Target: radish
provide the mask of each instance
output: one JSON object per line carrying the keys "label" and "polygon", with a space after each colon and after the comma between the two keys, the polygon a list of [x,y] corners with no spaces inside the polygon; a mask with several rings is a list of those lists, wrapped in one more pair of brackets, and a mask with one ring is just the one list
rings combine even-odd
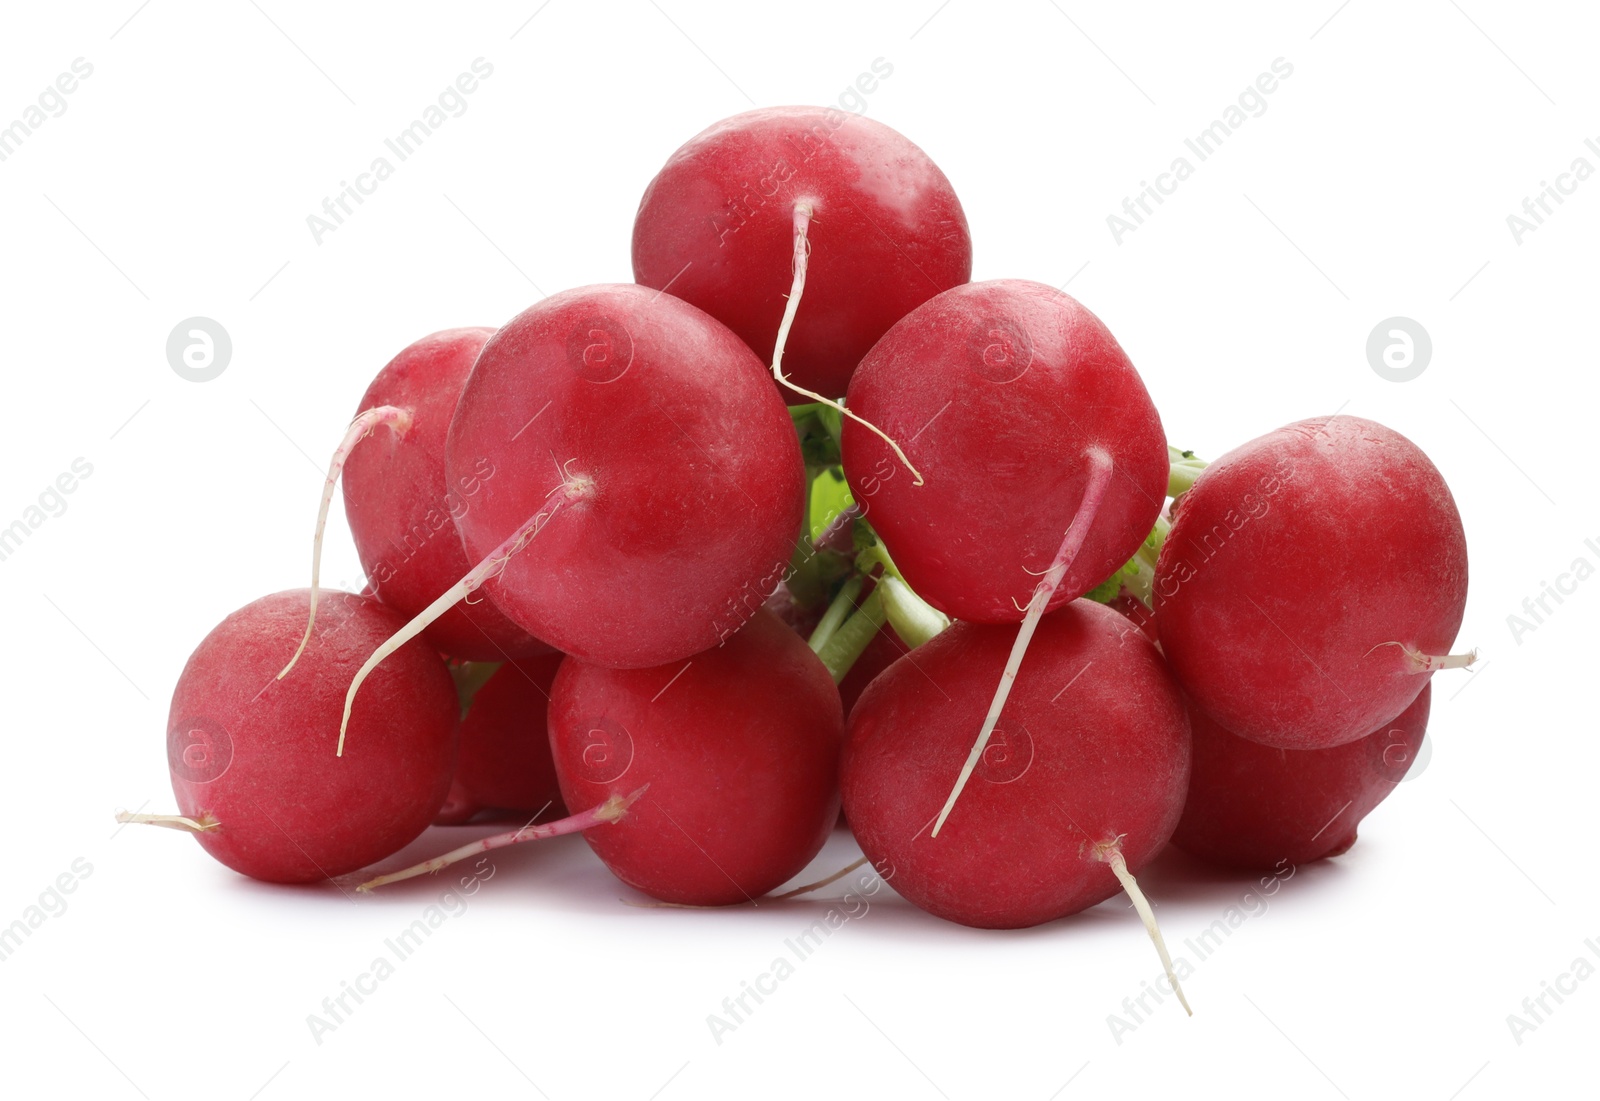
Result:
{"label": "radish", "polygon": [[558,819],[566,816],[551,756],[546,722],[550,687],[561,660],[560,654],[550,654],[520,662],[503,664],[474,694],[462,723],[454,783],[446,806],[454,808],[448,820],[441,814],[440,823],[451,824],[464,821],[483,810],[511,811],[538,819]]}
{"label": "radish", "polygon": [[[409,618],[417,614],[465,573],[469,566],[456,524],[494,469],[485,459],[455,482],[447,483],[444,459],[445,439],[461,390],[491,329],[463,328],[435,333],[410,345],[383,368],[365,393],[357,414],[334,455],[326,480],[313,542],[311,610],[302,640],[310,638],[317,613],[321,550],[334,487],[343,472],[346,513],[372,593]],[[546,653],[551,649],[511,622],[487,599],[449,609],[427,629],[427,640],[436,648],[460,660],[495,661]],[[300,655],[298,649],[282,673],[286,676]],[[375,434],[374,442],[356,446]]]}
{"label": "radish", "polygon": [[[493,329],[464,328],[438,332],[407,347],[380,372],[362,399],[361,410],[388,405],[409,410],[412,424],[404,439],[381,436],[353,451],[345,464],[343,489],[346,515],[366,574],[378,598],[408,617],[416,615],[468,571],[471,564],[461,543],[458,521],[475,507],[481,487],[499,473],[485,457],[467,465],[449,480],[445,471],[445,440],[459,397],[480,351]],[[503,661],[548,653],[550,649],[512,622],[494,605],[492,581],[476,601],[455,605],[428,628],[427,639],[436,648],[461,661]]]}
{"label": "radish", "polygon": [[277,680],[309,614],[309,590],[295,590],[264,597],[227,616],[197,647],[180,676],[169,712],[168,759],[179,815],[123,815],[119,818],[188,830],[216,860],[252,878],[281,883],[313,882],[348,873],[399,851],[423,831],[439,808],[450,783],[458,716],[457,695],[442,660],[421,643],[406,646],[376,675],[350,721],[359,745],[346,761],[330,762],[347,682],[369,652],[405,624],[405,618],[371,597],[331,592],[293,678]]}
{"label": "radish", "polygon": [[838,815],[837,769],[843,722],[838,692],[829,674],[802,639],[764,608],[722,646],[654,669],[617,670],[569,658],[556,675],[550,706],[551,742],[561,789],[568,807],[590,806],[648,783],[649,793],[615,827],[584,833],[588,843],[619,879],[659,900],[679,904],[722,905],[758,898],[797,874],[819,852]]}
{"label": "radish", "polygon": [[447,473],[453,485],[486,460],[499,474],[482,482],[475,504],[458,521],[469,560],[479,563],[372,656],[349,688],[353,701],[368,670],[450,607],[497,576],[495,603],[519,626],[563,651],[597,664],[636,668],[688,658],[732,633],[777,586],[801,530],[806,475],[791,419],[755,355],[714,318],[668,295],[631,284],[588,287],[551,296],[520,314],[486,342],[460,399],[447,441]]}
{"label": "radish", "polygon": [[863,360],[849,387],[848,406],[903,444],[927,483],[919,488],[898,472],[882,441],[847,422],[843,434],[843,463],[854,499],[883,539],[909,585],[933,606],[958,619],[989,623],[1022,623],[989,709],[974,726],[976,740],[933,830],[935,837],[981,757],[1041,616],[1089,591],[1125,564],[1140,547],[1164,505],[1171,463],[1160,419],[1135,369],[1104,324],[1077,301],[1051,287],[1016,279],[963,285],[941,293],[898,322]]}
{"label": "radish", "polygon": [[1382,425],[1356,417],[1335,415],[1296,422],[1247,443],[1212,463],[1174,503],[1171,531],[1162,547],[1154,579],[1156,621],[1164,653],[1193,700],[1224,728],[1244,738],[1285,749],[1325,749],[1365,736],[1413,702],[1435,669],[1467,665],[1475,655],[1448,655],[1462,620],[1468,584],[1466,540],[1455,503],[1439,471],[1411,441]]}
{"label": "radish", "polygon": [[919,147],[884,124],[834,108],[776,107],[749,111],[718,122],[679,148],[648,186],[640,202],[633,230],[632,259],[637,282],[672,293],[720,319],[762,357],[772,353],[774,375],[811,400],[842,397],[858,362],[891,325],[927,299],[970,278],[972,249],[965,215],[948,179]]}
{"label": "radish", "polygon": [[1402,714],[1361,739],[1325,749],[1293,750],[1271,747],[1233,735],[1199,709],[1190,709],[1195,753],[1186,806],[1172,839],[1174,845],[1194,856],[1220,864],[1262,870],[1299,865],[1347,851],[1355,843],[1358,823],[1402,781],[1422,742],[1429,714],[1430,686],[1425,683],[1421,692]]}
{"label": "radish", "polygon": [[1018,682],[1005,717],[954,817],[952,834],[934,841],[928,834],[948,791],[948,776],[960,765],[1012,643],[1013,632],[1000,626],[959,621],[875,678],[851,714],[841,769],[844,808],[857,838],[875,868],[893,870],[892,886],[917,906],[947,920],[984,928],[1024,928],[1073,914],[1126,890],[1139,909],[1171,974],[1171,966],[1132,874],[1159,853],[1178,822],[1189,778],[1190,736],[1183,696],[1154,645],[1106,606],[1081,599],[1042,618],[1032,643],[1029,675]]}
{"label": "radish", "polygon": [[[456,686],[461,718],[465,719],[476,694],[501,667],[501,663],[487,662],[451,662],[448,667]],[[459,760],[460,756],[458,737],[458,759],[453,781],[443,804],[434,819],[434,825],[458,825],[467,823],[480,813],[483,809],[460,782]]]}

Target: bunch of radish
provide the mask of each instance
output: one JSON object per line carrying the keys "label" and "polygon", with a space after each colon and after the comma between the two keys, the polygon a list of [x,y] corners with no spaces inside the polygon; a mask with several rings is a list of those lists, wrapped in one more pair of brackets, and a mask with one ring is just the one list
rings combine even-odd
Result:
{"label": "bunch of radish", "polygon": [[[267,596],[227,616],[192,655],[174,694],[166,744],[178,812],[121,816],[190,832],[219,861],[258,880],[303,884],[351,874],[392,856],[434,824],[511,818],[523,824],[363,883],[370,888],[507,844],[578,831],[616,877],[665,904],[738,905],[780,888],[816,857],[842,810],[868,861],[906,898],[931,914],[975,927],[1026,927],[1073,914],[1126,890],[1172,972],[1136,873],[1171,843],[1200,858],[1250,870],[1318,859],[1348,850],[1359,822],[1401,780],[1427,725],[1430,675],[1473,660],[1450,652],[1464,612],[1468,565],[1461,521],[1443,477],[1422,452],[1394,430],[1348,415],[1299,420],[1206,463],[1169,445],[1147,386],[1104,323],[1064,292],[1022,279],[972,283],[968,223],[949,181],[922,151],[889,127],[834,109],[777,107],[727,118],[684,144],[646,188],[633,228],[634,283],[576,288],[540,301],[498,329],[462,328],[423,337],[378,371],[333,455],[313,537],[312,588]],[[320,591],[318,566],[329,506],[342,476],[345,510],[369,584],[361,595]]]}

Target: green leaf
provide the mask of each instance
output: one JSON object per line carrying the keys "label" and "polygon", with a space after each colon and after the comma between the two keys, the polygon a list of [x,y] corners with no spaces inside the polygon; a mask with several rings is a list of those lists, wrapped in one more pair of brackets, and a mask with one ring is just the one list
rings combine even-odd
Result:
{"label": "green leaf", "polygon": [[812,483],[810,498],[810,514],[808,520],[810,537],[814,542],[835,518],[854,502],[849,487],[839,467],[828,467],[819,472]]}

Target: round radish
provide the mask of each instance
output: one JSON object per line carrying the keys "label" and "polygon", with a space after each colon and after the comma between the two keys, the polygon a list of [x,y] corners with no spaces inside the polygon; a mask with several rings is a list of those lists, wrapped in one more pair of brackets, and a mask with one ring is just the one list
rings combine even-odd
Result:
{"label": "round radish", "polygon": [[1107,328],[1075,299],[1044,285],[1017,279],[970,284],[947,291],[904,318],[872,350],[853,378],[847,405],[902,442],[927,484],[914,487],[881,440],[848,421],[843,432],[843,465],[855,499],[888,547],[906,580],[926,601],[955,618],[993,623],[1019,622],[1038,581],[1055,559],[1103,456],[1110,473],[1092,523],[1045,609],[1060,607],[1097,585],[1128,560],[1149,532],[1164,502],[1170,464],[1161,421],[1137,373]]}
{"label": "round radish", "polygon": [[863,850],[896,890],[927,912],[962,924],[996,929],[1032,926],[1081,911],[1125,889],[1142,916],[1175,988],[1178,983],[1149,907],[1131,874],[1161,851],[1180,817],[1190,768],[1190,735],[1182,694],[1155,647],[1115,612],[1091,601],[1078,601],[1043,618],[1034,641],[1029,672],[1012,695],[1011,704],[945,834],[931,837],[952,773],[961,763],[1013,641],[1010,630],[959,621],[875,678],[852,710],[841,767],[844,810]]}
{"label": "round radish", "polygon": [[568,658],[555,677],[550,706],[551,742],[562,792],[569,807],[590,806],[648,784],[648,792],[616,826],[584,834],[589,844],[619,879],[660,900],[682,904],[723,905],[758,898],[798,873],[819,852],[839,813],[837,771],[843,719],[838,692],[828,672],[806,643],[773,614],[763,609],[724,645],[679,662],[648,669],[614,670]]}
{"label": "round radish", "polygon": [[452,797],[474,810],[489,809],[506,810],[548,821],[566,816],[550,750],[547,728],[549,691],[562,655],[550,654],[516,663],[504,663],[474,695],[462,724]]}
{"label": "round radish", "polygon": [[[360,411],[389,406],[408,411],[410,423],[404,435],[381,431],[352,450],[344,463],[343,488],[346,514],[362,564],[374,592],[386,604],[411,618],[466,574],[470,566],[456,523],[474,508],[483,485],[500,473],[487,458],[463,463],[455,478],[445,478],[445,438],[464,384],[492,328],[462,328],[435,333],[410,345],[381,370],[361,400]],[[460,660],[499,661],[536,655],[550,650],[495,608],[492,581],[478,600],[454,606],[426,629],[426,639],[437,649]]]}
{"label": "round radish", "polygon": [[1154,646],[1103,605],[1081,600],[1044,618],[1034,639],[1028,675],[1017,684],[1005,717],[946,833],[935,839],[928,835],[1011,646],[1011,630],[960,621],[892,666],[869,685],[851,715],[841,771],[844,807],[863,849],[877,868],[893,870],[892,886],[926,911],[961,924],[999,928],[1027,927],[1077,912],[1119,892],[1118,882],[1101,855],[1103,847],[1118,844],[1129,867],[1137,871],[1162,848],[1178,821],[1189,776],[1190,740],[1182,694]]}
{"label": "round radish", "polygon": [[1463,617],[1468,578],[1466,542],[1457,507],[1439,471],[1411,441],[1380,424],[1347,415],[1298,421],[1243,445],[1212,463],[1174,504],[1171,531],[1161,549],[1154,582],[1156,620],[1163,651],[1193,700],[1229,731],[1285,750],[1326,748],[1363,737],[1410,705],[1436,668],[1469,663],[1473,655],[1447,656]]}
{"label": "round radish", "polygon": [[498,569],[494,600],[518,625],[566,652],[597,664],[640,667],[686,658],[730,635],[777,585],[800,533],[806,475],[791,420],[754,354],[716,320],[671,296],[634,285],[609,285],[564,292],[530,307],[488,340],[461,397],[447,443],[447,470],[454,483],[486,461],[500,474],[482,482],[475,504],[459,521],[469,560],[481,563],[457,590],[462,596]]}
{"label": "round radish", "polygon": [[314,636],[291,674],[276,679],[302,632],[309,608],[309,590],[291,590],[262,598],[229,615],[199,644],[182,672],[171,703],[168,739],[169,767],[181,816],[127,816],[166,825],[186,824],[209,854],[230,868],[257,879],[284,883],[313,882],[355,870],[399,851],[422,832],[440,806],[450,784],[458,716],[457,693],[440,657],[419,642],[404,647],[376,674],[350,720],[356,743],[343,760],[333,757],[346,686],[369,652],[405,624],[405,618],[375,599],[336,591],[326,594]]}
{"label": "round radish", "polygon": [[895,325],[863,360],[849,388],[848,406],[904,446],[926,484],[907,478],[884,441],[852,421],[843,426],[843,465],[855,500],[881,537],[909,585],[929,603],[956,619],[1021,625],[987,713],[974,725],[975,742],[933,831],[936,836],[987,744],[1041,615],[1087,592],[1127,562],[1141,545],[1164,505],[1170,465],[1162,424],[1141,379],[1107,328],[1076,300],[1048,286],[1019,279],[958,286],[930,300]]}
{"label": "round radish", "polygon": [[[643,194],[634,226],[632,252],[635,277],[640,284],[667,290],[722,320],[765,360],[771,355],[800,387],[826,397],[842,396],[858,362],[890,326],[929,297],[971,278],[971,242],[964,213],[948,180],[920,148],[879,122],[831,108],[777,107],[744,112],[711,126],[674,153]],[[773,356],[791,294],[795,302],[781,355]]]}
{"label": "round radish", "polygon": [[1172,839],[1174,845],[1195,856],[1220,864],[1262,870],[1298,865],[1345,852],[1355,843],[1358,824],[1403,778],[1421,746],[1429,714],[1430,686],[1424,683],[1423,690],[1402,714],[1361,739],[1326,749],[1292,750],[1271,747],[1233,735],[1199,709],[1190,709],[1195,755],[1184,812]]}

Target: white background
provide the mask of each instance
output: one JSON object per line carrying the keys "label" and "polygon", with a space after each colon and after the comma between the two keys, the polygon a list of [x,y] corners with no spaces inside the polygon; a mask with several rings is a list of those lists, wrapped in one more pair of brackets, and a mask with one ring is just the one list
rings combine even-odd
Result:
{"label": "white background", "polygon": [[[1481,1098],[1561,1092],[1590,1079],[1600,981],[1586,981],[1518,1045],[1506,1020],[1600,938],[1600,896],[1592,870],[1594,617],[1600,581],[1588,581],[1518,641],[1506,619],[1581,556],[1600,565],[1592,493],[1598,180],[1587,181],[1519,244],[1505,218],[1600,138],[1593,10],[1484,0],[1213,5],[998,3],[698,5],[685,0],[402,6],[124,0],[110,5],[11,5],[0,38],[0,122],[15,117],[80,56],[94,73],[0,168],[0,293],[5,387],[0,526],[11,523],[79,456],[94,472],[1,568],[9,822],[0,926],[18,917],[78,857],[93,871],[0,968],[0,1025],[7,1079],[37,1094],[107,1098],[410,1096],[618,1097],[812,1096],[824,1090],[898,1097],[1232,1096]],[[1174,441],[1210,456],[1289,420],[1339,410],[1388,422],[1424,446],[1451,481],[1467,525],[1474,578],[1462,640],[1487,660],[1435,681],[1431,761],[1368,819],[1351,854],[1301,871],[1187,983],[1194,1018],[1168,1004],[1117,1043],[1106,1021],[1159,970],[1134,914],[1119,900],[1043,929],[996,934],[943,925],[883,891],[719,1045],[705,1020],[829,905],[825,900],[714,912],[642,910],[576,838],[502,855],[492,881],[319,1046],[305,1022],[438,895],[436,880],[353,901],[332,889],[269,889],[223,869],[177,833],[112,826],[115,808],[170,809],[163,738],[168,694],[192,646],[230,609],[303,582],[320,467],[376,369],[410,340],[440,327],[501,323],[548,291],[629,277],[629,231],[638,195],[668,153],[708,123],[756,104],[830,103],[880,56],[894,68],[865,106],[927,149],[953,181],[972,223],[977,276],[1061,283],[1103,317],[1140,367]],[[495,69],[455,117],[320,246],[305,220],[479,56]],[[1120,245],[1105,220],[1280,56],[1295,70],[1249,122]],[[1175,947],[1220,917],[1247,886],[1173,858],[1143,877]],[[218,319],[233,337],[233,362],[215,382],[182,381],[164,357],[168,331],[194,314]],[[1399,314],[1431,332],[1435,357],[1415,382],[1381,380],[1363,352],[1371,328]],[[359,562],[336,514],[325,578],[358,588]],[[831,871],[856,853],[840,834],[812,869]]]}

